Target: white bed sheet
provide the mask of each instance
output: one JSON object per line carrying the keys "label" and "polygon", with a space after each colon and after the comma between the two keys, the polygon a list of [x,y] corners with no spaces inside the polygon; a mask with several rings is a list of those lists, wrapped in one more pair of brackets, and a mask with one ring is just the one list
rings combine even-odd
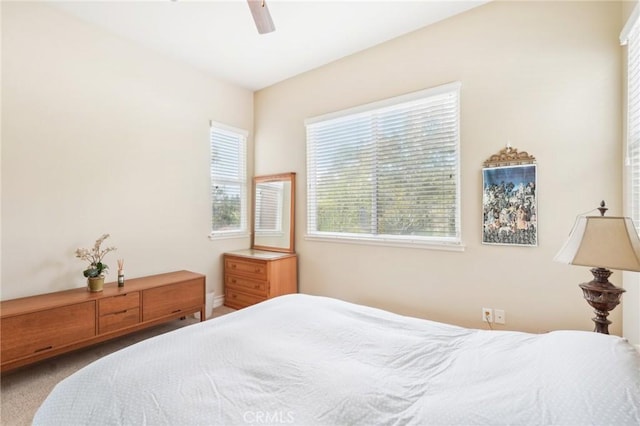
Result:
{"label": "white bed sheet", "polygon": [[34,425],[220,425],[253,424],[344,425],[496,425],[640,425],[640,355],[622,338],[588,332],[558,331],[538,335],[516,332],[474,330],[408,317],[324,297],[297,294],[279,297],[222,317],[197,324],[138,343],[98,360],[58,384],[35,415]]}

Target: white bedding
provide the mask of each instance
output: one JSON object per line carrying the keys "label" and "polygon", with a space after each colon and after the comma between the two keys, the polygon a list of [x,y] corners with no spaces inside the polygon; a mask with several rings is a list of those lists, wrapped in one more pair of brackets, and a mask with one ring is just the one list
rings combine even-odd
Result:
{"label": "white bedding", "polygon": [[640,425],[640,355],[620,337],[577,331],[558,331],[538,335],[515,332],[473,330],[404,316],[328,298],[297,294],[276,298],[237,312],[150,339],[102,358],[59,383],[36,413],[34,425],[224,425],[249,424],[344,425],[470,425],[475,424],[548,425]]}

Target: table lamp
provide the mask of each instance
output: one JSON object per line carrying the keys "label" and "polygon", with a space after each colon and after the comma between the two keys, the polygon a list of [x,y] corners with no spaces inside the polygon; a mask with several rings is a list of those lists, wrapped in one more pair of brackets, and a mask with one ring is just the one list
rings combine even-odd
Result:
{"label": "table lamp", "polygon": [[622,293],[626,290],[615,286],[607,280],[612,273],[608,268],[625,271],[640,271],[640,239],[632,220],[627,217],[608,217],[604,216],[607,209],[603,200],[599,206],[600,216],[578,216],[567,241],[555,257],[554,261],[569,264],[593,267],[591,271],[594,277],[592,281],[578,285],[582,288],[584,297],[594,310],[596,317],[592,319],[595,324],[595,332],[609,334],[607,326],[612,323],[607,318],[609,312],[619,304]]}

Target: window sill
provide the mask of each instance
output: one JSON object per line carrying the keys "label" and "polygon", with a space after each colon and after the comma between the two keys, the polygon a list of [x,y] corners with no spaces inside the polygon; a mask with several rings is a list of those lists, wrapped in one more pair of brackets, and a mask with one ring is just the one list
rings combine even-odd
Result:
{"label": "window sill", "polygon": [[452,243],[444,242],[440,243],[434,242],[428,242],[413,240],[376,239],[370,238],[348,237],[329,236],[305,235],[304,239],[308,241],[313,241],[339,243],[391,247],[421,249],[443,251],[450,251],[463,252],[466,247],[463,243]]}
{"label": "window sill", "polygon": [[209,240],[217,240],[230,239],[249,238],[250,234],[246,232],[238,232],[236,233],[212,233],[208,235]]}

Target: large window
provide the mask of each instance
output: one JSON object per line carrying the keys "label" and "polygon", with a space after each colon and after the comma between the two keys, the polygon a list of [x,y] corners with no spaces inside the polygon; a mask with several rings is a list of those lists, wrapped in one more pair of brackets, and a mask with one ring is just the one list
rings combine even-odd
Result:
{"label": "large window", "polygon": [[460,246],[459,160],[459,98],[460,84],[458,82],[307,120],[308,236],[390,244],[434,244],[451,247]]}
{"label": "large window", "polygon": [[212,221],[211,236],[218,237],[241,235],[247,233],[247,205],[246,148],[247,132],[212,122],[210,129],[210,140],[211,158],[210,163],[212,214]]}

